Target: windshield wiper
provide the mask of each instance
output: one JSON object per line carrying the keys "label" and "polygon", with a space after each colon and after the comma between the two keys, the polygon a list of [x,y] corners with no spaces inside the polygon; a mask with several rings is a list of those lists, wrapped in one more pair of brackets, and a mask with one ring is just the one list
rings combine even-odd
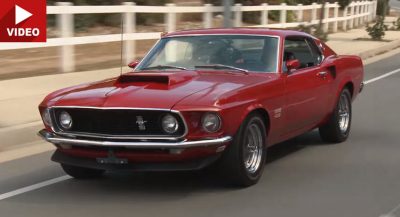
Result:
{"label": "windshield wiper", "polygon": [[246,74],[248,74],[249,71],[245,69],[235,67],[227,65],[219,64],[213,64],[209,65],[199,65],[194,67],[197,68],[201,68],[218,69],[230,69],[238,71],[243,72]]}
{"label": "windshield wiper", "polygon": [[165,69],[172,69],[187,70],[186,68],[177,66],[163,65],[158,65],[156,66],[146,67],[139,70],[151,70],[156,69],[160,70]]}

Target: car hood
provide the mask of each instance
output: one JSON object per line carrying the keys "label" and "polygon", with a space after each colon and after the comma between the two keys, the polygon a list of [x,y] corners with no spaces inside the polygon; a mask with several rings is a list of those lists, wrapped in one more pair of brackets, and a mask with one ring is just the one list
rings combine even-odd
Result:
{"label": "car hood", "polygon": [[[195,71],[179,71],[177,72],[165,72],[127,73],[117,78],[91,84],[79,86],[75,88],[70,88],[64,92],[60,92],[49,101],[48,106],[71,106],[94,107],[116,107],[147,108],[170,109],[180,101],[194,94],[208,89],[212,90],[218,87],[220,94],[255,83],[260,82],[259,77],[237,72],[215,71],[205,71],[201,72]],[[215,98],[215,91],[210,91],[214,95],[209,97]]]}

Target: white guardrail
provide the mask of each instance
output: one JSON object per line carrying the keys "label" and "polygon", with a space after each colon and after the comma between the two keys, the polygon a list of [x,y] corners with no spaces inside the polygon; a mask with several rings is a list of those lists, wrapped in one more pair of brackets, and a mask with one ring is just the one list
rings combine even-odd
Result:
{"label": "white guardrail", "polygon": [[[121,41],[121,34],[116,34],[74,37],[74,14],[95,14],[122,13],[124,17],[124,33],[123,40],[125,41],[123,49],[125,63],[128,63],[135,58],[135,40],[159,39],[161,32],[156,32],[136,33],[136,13],[156,13],[165,14],[165,31],[171,32],[176,30],[176,15],[183,13],[203,13],[203,24],[204,28],[212,28],[213,13],[223,12],[223,7],[206,4],[202,6],[177,6],[174,4],[167,4],[164,6],[139,6],[132,2],[125,2],[121,5],[113,6],[74,6],[68,2],[59,2],[54,6],[47,6],[47,15],[53,14],[57,15],[57,23],[60,34],[58,38],[49,38],[46,43],[0,43],[0,50],[52,47],[56,46],[60,46],[60,71],[65,72],[75,71],[74,45],[78,45],[111,42]],[[243,6],[240,4],[235,4],[232,9],[234,14],[233,19],[233,23],[236,28],[242,26],[242,12],[261,12],[260,24],[253,27],[289,28],[301,25],[312,25],[318,23],[317,12],[323,5],[314,3],[310,5],[287,5],[283,3],[279,5],[269,5],[265,3],[258,6]],[[344,16],[339,17],[339,7],[338,3],[326,4],[325,11],[328,17],[323,20],[323,25],[324,31],[328,31],[330,24],[334,33],[338,30],[338,22],[342,22],[342,29],[344,30],[353,28],[375,19],[377,7],[377,0],[371,1],[361,1],[353,2],[343,10]],[[278,23],[268,24],[268,11],[280,11],[280,18]],[[287,11],[292,11],[296,12],[296,22],[286,22]],[[306,10],[311,10],[311,21],[304,21],[303,14]],[[330,9],[333,9],[333,16],[329,16]]]}

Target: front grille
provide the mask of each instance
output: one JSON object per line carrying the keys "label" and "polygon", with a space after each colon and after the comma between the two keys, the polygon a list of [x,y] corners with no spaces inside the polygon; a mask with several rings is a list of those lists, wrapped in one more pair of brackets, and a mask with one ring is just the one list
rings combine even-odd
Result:
{"label": "front grille", "polygon": [[[82,135],[82,134],[102,136],[131,137],[139,136],[144,137],[160,136],[165,137],[180,137],[184,135],[185,131],[185,125],[180,115],[176,113],[165,110],[147,110],[125,109],[107,109],[85,108],[61,108],[57,107],[52,109],[53,119],[56,133],[57,132],[76,134]],[[173,134],[168,134],[163,131],[161,125],[161,118],[168,114],[173,115],[178,120],[179,126],[178,131]],[[59,114],[64,111],[68,112],[72,118],[73,122],[71,129],[66,130],[61,127],[59,119],[60,115]],[[136,123],[141,120],[145,121],[143,129],[143,125]]]}

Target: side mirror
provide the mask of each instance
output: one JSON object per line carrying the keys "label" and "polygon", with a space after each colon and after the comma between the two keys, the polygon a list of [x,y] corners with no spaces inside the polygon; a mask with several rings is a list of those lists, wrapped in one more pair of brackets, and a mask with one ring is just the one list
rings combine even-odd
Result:
{"label": "side mirror", "polygon": [[292,72],[290,71],[295,70],[299,68],[300,68],[301,65],[299,60],[297,59],[290,59],[292,60],[287,60],[286,65],[286,66],[288,70],[288,72]]}
{"label": "side mirror", "polygon": [[140,63],[138,62],[140,61],[136,60],[128,64],[129,67],[133,69],[137,67],[136,66]]}

